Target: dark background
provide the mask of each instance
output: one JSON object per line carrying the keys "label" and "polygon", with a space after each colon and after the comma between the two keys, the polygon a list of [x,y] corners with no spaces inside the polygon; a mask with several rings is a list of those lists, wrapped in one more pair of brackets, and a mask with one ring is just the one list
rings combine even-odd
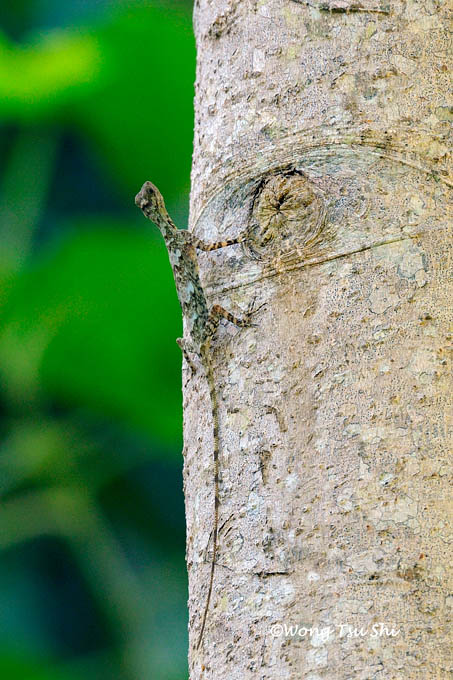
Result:
{"label": "dark background", "polygon": [[186,224],[192,142],[195,57],[190,0],[159,2],[155,0],[3,0],[0,6],[0,543],[0,677],[15,680],[185,680],[187,633],[184,512],[182,490],[180,352],[174,340],[181,332],[181,318],[165,249],[153,226],[142,217],[132,199],[147,178],[158,184],[178,225]]}

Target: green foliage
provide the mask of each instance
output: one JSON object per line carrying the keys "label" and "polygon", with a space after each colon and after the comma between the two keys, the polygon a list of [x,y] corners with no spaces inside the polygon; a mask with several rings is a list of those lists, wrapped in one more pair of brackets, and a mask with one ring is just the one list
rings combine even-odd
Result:
{"label": "green foliage", "polygon": [[79,100],[73,113],[75,118],[92,136],[101,149],[117,181],[121,181],[127,191],[133,191],[145,177],[154,177],[169,201],[175,196],[175,190],[186,188],[189,175],[192,143],[193,117],[192,109],[194,66],[194,50],[193,37],[185,15],[175,16],[166,9],[148,4],[144,7],[138,7],[127,13],[116,16],[97,36],[97,44],[104,57],[102,73],[99,78],[99,91],[96,95],[96,103],[101,98],[104,106],[97,106],[90,96]]}
{"label": "green foliage", "polygon": [[35,121],[37,117],[51,116],[57,114],[62,107],[70,105],[76,98],[83,96],[87,89],[94,90],[94,86],[101,73],[101,55],[100,46],[88,35],[69,35],[62,33],[55,33],[26,46],[17,46],[0,35],[0,115],[3,120],[30,122]]}
{"label": "green foliage", "polygon": [[65,669],[55,669],[54,664],[48,664],[39,660],[35,661],[26,660],[21,656],[15,656],[6,651],[3,655],[0,649],[0,673],[1,677],[8,678],[8,680],[82,680],[81,674],[76,674]]}
{"label": "green foliage", "polygon": [[0,120],[35,124],[38,118],[44,121],[62,117],[90,137],[98,152],[102,153],[105,169],[115,181],[114,190],[134,191],[146,176],[153,176],[171,201],[187,184],[191,157],[194,48],[188,11],[169,12],[167,7],[147,3],[128,5],[107,18],[102,26],[70,29],[37,36],[33,42],[24,46],[15,44],[0,35]]}
{"label": "green foliage", "polygon": [[161,187],[170,209],[182,224],[186,211],[191,151],[194,50],[189,1],[103,0],[93,4],[66,0],[20,0],[0,6],[0,385],[0,500],[0,676],[16,680],[140,680],[145,677],[179,680],[186,677],[186,587],[183,561],[184,537],[180,473],[181,457],[181,355],[174,339],[181,334],[181,317],[164,244],[136,208],[132,199],[144,180],[151,179]]}
{"label": "green foliage", "polygon": [[101,229],[97,223],[84,222],[60,248],[17,279],[0,316],[0,375],[9,398],[17,404],[33,403],[46,397],[56,399],[69,406],[85,407],[130,426],[134,426],[170,445],[176,446],[180,443],[179,428],[181,418],[179,386],[180,351],[174,340],[180,332],[179,310],[166,252],[161,240],[121,225]]}

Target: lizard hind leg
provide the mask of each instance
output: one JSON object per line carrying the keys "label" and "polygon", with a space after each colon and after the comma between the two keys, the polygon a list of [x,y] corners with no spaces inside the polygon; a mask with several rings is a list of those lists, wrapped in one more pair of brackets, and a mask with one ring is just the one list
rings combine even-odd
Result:
{"label": "lizard hind leg", "polygon": [[218,326],[220,319],[223,318],[229,321],[239,327],[247,327],[256,326],[251,321],[252,316],[265,305],[263,304],[258,307],[255,307],[255,298],[254,298],[248,308],[247,311],[243,317],[236,317],[221,306],[216,304],[211,309],[208,320],[208,337],[212,337]]}
{"label": "lizard hind leg", "polygon": [[235,325],[239,327],[246,327],[250,325],[250,315],[248,311],[244,317],[237,317],[223,308],[223,307],[217,304],[211,308],[208,320],[210,335],[212,336],[217,328],[220,320],[223,318],[229,321]]}

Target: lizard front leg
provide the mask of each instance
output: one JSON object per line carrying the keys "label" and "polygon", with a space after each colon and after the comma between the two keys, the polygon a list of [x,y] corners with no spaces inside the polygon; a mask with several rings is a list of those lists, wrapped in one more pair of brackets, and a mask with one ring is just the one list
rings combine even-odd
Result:
{"label": "lizard front leg", "polygon": [[228,239],[227,240],[210,243],[207,243],[198,238],[194,237],[193,242],[195,248],[207,252],[223,248],[232,245],[236,244],[241,243],[247,239],[246,235],[241,235],[236,238]]}

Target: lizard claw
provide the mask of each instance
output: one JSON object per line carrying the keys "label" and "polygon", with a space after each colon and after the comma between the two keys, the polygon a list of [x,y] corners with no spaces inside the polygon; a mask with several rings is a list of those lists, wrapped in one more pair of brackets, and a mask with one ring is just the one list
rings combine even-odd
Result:
{"label": "lizard claw", "polygon": [[[248,309],[246,315],[247,320],[250,320],[252,317],[254,315],[261,309],[266,306],[266,302],[261,304],[257,307],[255,307],[256,297],[257,296],[255,296],[250,304]],[[254,323],[249,323],[250,328],[251,327],[256,327],[259,325]]]}

